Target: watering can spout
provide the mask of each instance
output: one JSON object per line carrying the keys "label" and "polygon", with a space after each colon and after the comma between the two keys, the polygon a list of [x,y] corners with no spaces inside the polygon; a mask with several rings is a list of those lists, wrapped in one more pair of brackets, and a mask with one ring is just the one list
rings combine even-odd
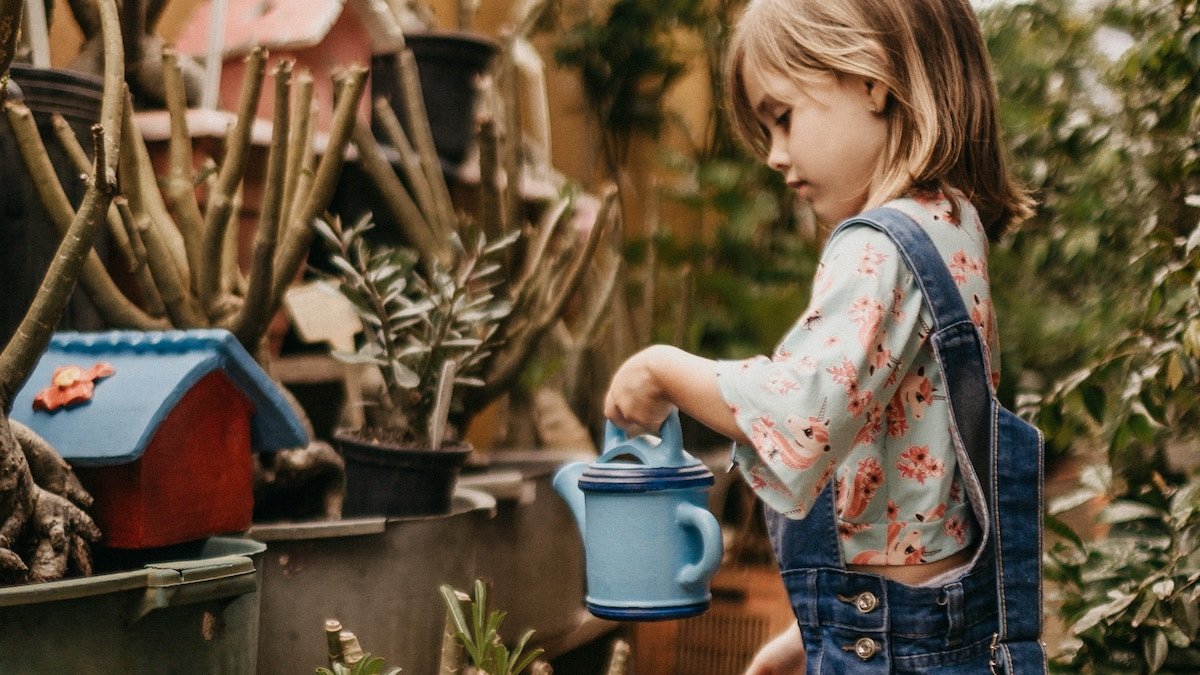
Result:
{"label": "watering can spout", "polygon": [[578,487],[579,478],[588,467],[588,463],[580,461],[568,464],[561,468],[556,474],[552,482],[553,487],[568,505],[577,523],[581,538],[584,536],[585,510],[584,505],[584,492]]}

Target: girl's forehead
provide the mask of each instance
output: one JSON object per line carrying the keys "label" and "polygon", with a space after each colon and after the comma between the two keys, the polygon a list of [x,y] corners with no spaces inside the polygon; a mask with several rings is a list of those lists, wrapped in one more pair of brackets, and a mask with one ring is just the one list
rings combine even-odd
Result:
{"label": "girl's forehead", "polygon": [[799,98],[811,98],[811,92],[833,77],[830,73],[808,69],[796,69],[790,72],[763,64],[752,59],[745,59],[741,66],[741,77],[746,96],[752,106],[757,106],[761,101],[768,100],[789,103]]}

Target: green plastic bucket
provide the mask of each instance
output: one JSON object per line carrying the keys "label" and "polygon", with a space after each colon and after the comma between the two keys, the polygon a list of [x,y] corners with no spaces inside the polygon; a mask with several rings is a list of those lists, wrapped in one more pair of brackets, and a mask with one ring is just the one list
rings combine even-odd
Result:
{"label": "green plastic bucket", "polygon": [[252,674],[256,672],[262,557],[266,545],[249,539],[214,537],[205,542],[197,556],[186,559],[148,564],[140,569],[58,581],[0,588],[0,673],[43,673],[56,672],[141,674],[190,673]]}

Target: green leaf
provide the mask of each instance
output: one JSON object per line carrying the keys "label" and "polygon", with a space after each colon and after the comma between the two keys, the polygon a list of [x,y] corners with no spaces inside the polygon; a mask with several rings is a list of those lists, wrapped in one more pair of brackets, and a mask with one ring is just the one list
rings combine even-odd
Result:
{"label": "green leaf", "polygon": [[1169,649],[1168,640],[1162,631],[1154,631],[1151,636],[1144,638],[1143,643],[1143,648],[1146,662],[1150,672],[1157,672],[1162,666],[1166,659]]}
{"label": "green leaf", "polygon": [[1100,515],[1101,522],[1113,524],[1133,521],[1146,518],[1162,518],[1165,513],[1161,510],[1143,503],[1126,500],[1114,501],[1103,509]]}
{"label": "green leaf", "polygon": [[389,364],[393,381],[402,388],[410,389],[416,387],[420,384],[420,378],[415,372],[403,364],[397,361],[392,361]]}

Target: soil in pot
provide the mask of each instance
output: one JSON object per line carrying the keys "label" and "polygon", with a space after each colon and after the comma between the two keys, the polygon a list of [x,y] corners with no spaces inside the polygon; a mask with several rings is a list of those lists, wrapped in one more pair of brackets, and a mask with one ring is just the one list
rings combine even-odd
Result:
{"label": "soil in pot", "polygon": [[379,439],[363,431],[342,429],[334,432],[334,440],[346,463],[346,490],[343,512],[344,517],[381,516],[395,517],[444,514],[450,511],[451,498],[459,472],[471,452],[470,446],[445,445],[437,450],[412,444],[404,445]]}

